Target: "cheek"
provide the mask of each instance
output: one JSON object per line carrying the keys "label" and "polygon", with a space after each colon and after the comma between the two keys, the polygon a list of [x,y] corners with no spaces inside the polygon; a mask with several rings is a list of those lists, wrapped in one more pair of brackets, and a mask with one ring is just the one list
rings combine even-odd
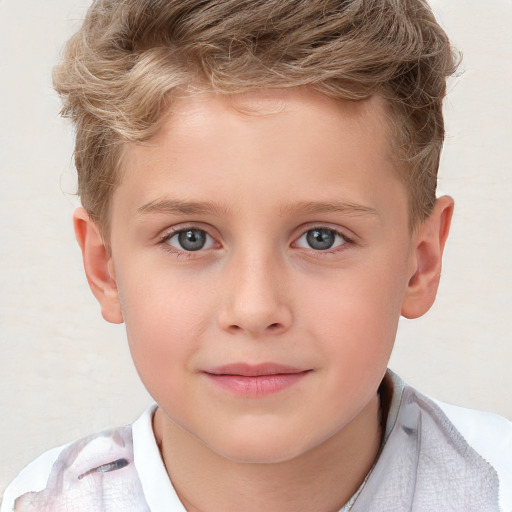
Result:
{"label": "cheek", "polygon": [[173,272],[164,266],[160,268],[151,263],[147,265],[132,266],[132,268],[151,268],[150,272],[119,273],[117,277],[119,297],[128,332],[137,335],[138,342],[147,337],[166,340],[174,338],[179,339],[187,333],[197,331],[204,327],[205,316],[207,311],[211,306],[212,300],[204,286],[204,280],[196,278],[185,273]]}
{"label": "cheek", "polygon": [[119,276],[118,283],[119,295],[130,349],[134,363],[143,381],[149,389],[153,383],[163,379],[169,382],[185,368],[199,347],[212,317],[212,300],[208,294],[202,293],[194,286],[194,281],[187,280],[183,282],[160,273],[163,277],[151,279],[148,275],[126,280]]}
{"label": "cheek", "polygon": [[380,291],[374,279],[352,281],[347,278],[331,295],[315,303],[314,310],[310,312],[317,321],[313,324],[316,331],[314,337],[318,342],[318,351],[322,351],[322,359],[327,362],[324,366],[327,385],[324,389],[326,407],[322,414],[329,418],[331,414],[337,415],[340,423],[357,414],[360,410],[374,395],[385,373],[394,343],[400,310],[400,302],[397,291],[393,292],[385,286]]}
{"label": "cheek", "polygon": [[375,364],[380,365],[387,363],[395,338],[405,287],[405,265],[389,259],[378,264],[361,266],[348,272],[341,272],[332,278],[321,287],[310,285],[303,308],[314,322],[309,321],[309,328],[322,332],[316,332],[324,341],[329,357],[338,359],[347,368],[347,361],[351,361],[360,371]]}

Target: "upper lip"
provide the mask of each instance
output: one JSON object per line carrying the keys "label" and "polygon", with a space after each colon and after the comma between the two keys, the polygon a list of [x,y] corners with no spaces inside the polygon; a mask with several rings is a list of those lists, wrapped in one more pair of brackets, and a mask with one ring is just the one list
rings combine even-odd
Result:
{"label": "upper lip", "polygon": [[216,375],[232,375],[252,377],[285,374],[294,374],[308,371],[307,369],[299,368],[291,366],[268,362],[259,364],[237,363],[228,364],[207,369],[205,373]]}

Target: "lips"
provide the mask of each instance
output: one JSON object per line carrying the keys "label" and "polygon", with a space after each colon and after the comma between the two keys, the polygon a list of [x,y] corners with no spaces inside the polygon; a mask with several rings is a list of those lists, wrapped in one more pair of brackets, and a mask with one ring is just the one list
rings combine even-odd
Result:
{"label": "lips", "polygon": [[208,369],[204,371],[204,375],[215,385],[224,390],[237,395],[248,397],[260,397],[280,392],[295,385],[301,381],[309,374],[311,370],[298,368],[274,363],[265,363],[256,365],[252,365],[244,363],[235,363]]}

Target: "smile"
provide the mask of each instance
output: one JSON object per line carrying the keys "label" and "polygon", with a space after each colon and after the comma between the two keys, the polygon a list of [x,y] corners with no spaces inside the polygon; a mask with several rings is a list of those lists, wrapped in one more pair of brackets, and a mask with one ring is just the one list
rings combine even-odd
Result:
{"label": "smile", "polygon": [[286,389],[301,381],[311,370],[305,370],[293,367],[270,363],[266,363],[258,365],[250,365],[243,363],[236,363],[206,370],[204,373],[210,382],[223,389],[236,395],[247,397],[261,397],[277,393]]}

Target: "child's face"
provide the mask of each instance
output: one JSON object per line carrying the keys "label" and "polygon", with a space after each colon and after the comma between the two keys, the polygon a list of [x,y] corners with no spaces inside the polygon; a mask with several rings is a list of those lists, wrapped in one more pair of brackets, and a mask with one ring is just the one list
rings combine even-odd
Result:
{"label": "child's face", "polygon": [[140,376],[170,424],[176,423],[218,453],[235,460],[264,461],[290,459],[329,439],[363,411],[374,397],[387,366],[409,281],[415,270],[414,246],[409,228],[407,192],[396,174],[385,127],[383,106],[378,97],[363,103],[338,103],[319,94],[295,90],[255,93],[227,100],[205,94],[178,100],[163,128],[150,143],[128,146],[124,159],[122,181],[113,196],[111,215],[112,265],[132,355]]}

